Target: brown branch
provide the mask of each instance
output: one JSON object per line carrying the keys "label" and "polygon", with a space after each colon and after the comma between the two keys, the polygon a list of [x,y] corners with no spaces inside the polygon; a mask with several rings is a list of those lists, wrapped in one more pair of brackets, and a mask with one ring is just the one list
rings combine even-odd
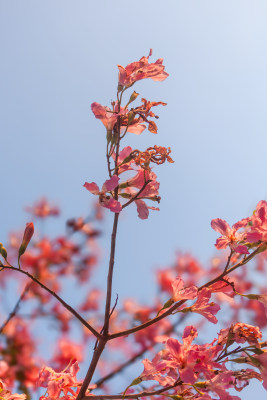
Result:
{"label": "brown branch", "polygon": [[[109,322],[111,314],[111,307],[112,285],[115,256],[116,239],[119,213],[115,213],[114,217],[112,234],[111,237],[111,243],[110,254],[109,267],[107,281],[106,303],[105,308],[105,314],[103,327],[101,331],[103,334],[97,343],[95,347],[94,353],[85,378],[82,385],[76,400],[80,400],[84,397],[92,378],[98,363],[100,357],[105,347],[107,341],[109,328]],[[118,162],[120,143],[120,129],[121,121],[119,116],[117,119],[117,130],[118,134],[117,138],[115,161],[115,175],[118,175]],[[114,196],[115,200],[118,200],[118,195],[119,187],[117,186],[114,191]],[[120,110],[121,96],[118,102],[118,113]]]}
{"label": "brown branch", "polygon": [[59,296],[53,291],[46,286],[36,278],[28,272],[24,270],[16,268],[12,266],[4,265],[2,265],[1,268],[4,269],[16,271],[21,273],[25,275],[40,286],[49,293],[55,298],[71,313],[92,333],[99,339],[102,339],[102,335],[95,330],[87,321],[83,319],[81,315],[68,304]]}
{"label": "brown branch", "polygon": [[[131,334],[146,328],[161,320],[170,315],[178,308],[188,300],[181,300],[176,303],[166,311],[160,315],[142,324],[130,329],[109,335],[108,336],[108,341],[113,339]],[[224,271],[217,277],[205,284],[198,288],[198,291],[206,287],[210,286],[218,281],[222,280],[222,278],[236,269],[241,266],[245,264],[253,258],[260,250],[261,246],[259,246],[255,251],[235,265],[229,269]]]}
{"label": "brown branch", "polygon": [[[147,351],[151,350],[154,347],[155,343],[151,343],[150,345],[133,356],[108,374],[96,381],[95,384],[99,387],[105,382],[108,380],[112,379],[116,374],[122,371],[144,355]],[[177,321],[169,328],[165,330],[162,334],[163,335],[167,335],[174,331],[174,330],[187,316],[187,314],[183,314],[178,321]]]}
{"label": "brown branch", "polygon": [[131,204],[132,202],[138,198],[138,197],[149,183],[153,181],[151,180],[147,180],[139,191],[137,192],[135,196],[131,198],[128,202],[123,205],[122,208],[124,208]]}
{"label": "brown branch", "polygon": [[109,268],[107,280],[107,290],[106,299],[105,314],[104,321],[103,334],[106,335],[108,334],[110,315],[111,301],[112,289],[113,271],[114,267],[115,255],[116,239],[119,213],[115,213],[114,218],[113,229],[111,239],[111,246],[110,255]]}
{"label": "brown branch", "polygon": [[177,381],[174,385],[170,385],[164,388],[154,391],[150,391],[152,392],[146,391],[140,392],[136,394],[125,394],[125,393],[121,395],[120,394],[116,395],[95,395],[85,396],[81,399],[84,400],[99,400],[120,399],[137,399],[140,397],[146,397],[150,396],[159,395],[167,391],[176,387],[182,383]]}
{"label": "brown branch", "polygon": [[20,305],[21,302],[29,290],[31,285],[31,283],[29,284],[27,284],[24,289],[14,307],[12,311],[9,315],[8,317],[4,322],[0,328],[0,334],[2,333],[4,329],[10,321],[17,313],[19,309]]}
{"label": "brown branch", "polygon": [[99,387],[105,382],[108,380],[112,379],[116,374],[120,372],[144,355],[151,347],[147,348],[146,348],[139,352],[122,364],[117,368],[108,374],[96,381],[95,384]]}

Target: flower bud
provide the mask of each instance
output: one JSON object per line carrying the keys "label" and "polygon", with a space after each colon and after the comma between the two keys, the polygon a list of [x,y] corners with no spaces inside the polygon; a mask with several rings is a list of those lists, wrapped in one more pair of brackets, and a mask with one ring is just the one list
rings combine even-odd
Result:
{"label": "flower bud", "polygon": [[19,249],[19,257],[24,253],[33,235],[34,231],[34,225],[31,221],[31,223],[27,223],[26,226],[23,237],[23,240]]}
{"label": "flower bud", "polygon": [[128,104],[129,104],[134,101],[135,101],[135,100],[139,95],[140,94],[134,91],[130,97],[129,102],[128,100]]}
{"label": "flower bud", "polygon": [[0,253],[3,257],[6,261],[7,255],[7,251],[5,247],[4,248],[1,242],[0,247]]}
{"label": "flower bud", "polygon": [[128,113],[128,125],[130,125],[133,121],[135,117],[135,113],[131,111]]}

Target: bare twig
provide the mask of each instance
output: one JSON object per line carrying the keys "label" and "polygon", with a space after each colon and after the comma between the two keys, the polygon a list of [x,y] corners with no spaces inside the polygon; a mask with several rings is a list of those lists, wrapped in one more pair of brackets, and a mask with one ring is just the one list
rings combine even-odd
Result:
{"label": "bare twig", "polygon": [[9,315],[7,319],[4,322],[0,328],[0,334],[2,333],[4,329],[13,317],[16,316],[17,313],[19,309],[20,305],[21,302],[29,290],[31,285],[31,283],[29,284],[27,284],[24,289],[14,307],[12,311]]}
{"label": "bare twig", "polygon": [[121,207],[124,208],[131,204],[132,202],[138,198],[138,197],[143,191],[147,185],[151,182],[153,181],[151,180],[147,180],[139,191],[126,203]]}
{"label": "bare twig", "polygon": [[83,319],[81,315],[68,304],[59,296],[36,278],[28,272],[24,270],[11,266],[7,265],[2,265],[2,269],[11,270],[19,272],[25,275],[40,286],[45,290],[48,292],[55,298],[71,313],[92,333],[99,339],[101,339],[102,335],[93,328],[87,321]]}
{"label": "bare twig", "polygon": [[181,382],[177,382],[173,385],[170,385],[164,388],[154,391],[143,391],[136,394],[128,394],[108,395],[95,395],[86,396],[81,400],[98,400],[119,399],[137,399],[140,397],[145,397],[159,395],[178,386],[179,385],[181,385]]}

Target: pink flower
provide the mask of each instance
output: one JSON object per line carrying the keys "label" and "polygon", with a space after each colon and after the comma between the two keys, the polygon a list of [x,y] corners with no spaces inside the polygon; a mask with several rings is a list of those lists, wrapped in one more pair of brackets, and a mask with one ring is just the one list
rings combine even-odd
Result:
{"label": "pink flower", "polygon": [[218,218],[211,221],[211,227],[216,231],[223,235],[219,238],[218,238],[215,245],[218,250],[226,248],[229,245],[231,249],[237,253],[245,254],[249,254],[246,246],[238,243],[245,239],[245,233],[239,233],[236,231],[247,226],[249,219],[243,219],[235,224],[230,228],[229,224],[224,220]]}
{"label": "pink flower", "polygon": [[[135,200],[135,205],[136,203],[139,218],[143,219],[147,219],[149,214],[149,209],[154,210],[160,210],[156,207],[150,207],[142,200],[145,199],[151,200],[153,201],[160,202],[160,197],[158,196],[159,182],[156,181],[157,176],[151,171],[147,171],[140,168],[137,173],[134,177],[125,182],[120,185],[125,188],[125,193],[134,197],[140,190],[144,185],[146,181],[151,180],[145,187]],[[133,189],[135,187],[137,191]]]}
{"label": "pink flower", "polygon": [[267,242],[267,202],[262,200],[257,204],[256,209],[252,216],[250,221],[252,225],[251,228],[247,234],[247,241],[251,243],[253,243],[259,241]]}
{"label": "pink flower", "polygon": [[262,335],[262,334],[258,327],[242,323],[237,323],[233,325],[230,328],[222,329],[221,330],[218,337],[218,345],[222,345],[228,342],[229,344],[235,343],[233,342],[239,343],[243,343],[247,342],[252,345],[257,345],[255,346],[259,347],[258,339],[261,339]]}
{"label": "pink flower", "polygon": [[140,190],[148,180],[152,181],[148,183],[138,198],[147,198],[151,197],[152,198],[158,196],[159,192],[158,191],[160,184],[156,181],[157,177],[156,174],[151,171],[143,170],[145,169],[140,168],[135,176],[127,181],[127,186],[130,187],[134,187]]}
{"label": "pink flower", "polygon": [[218,321],[215,315],[220,310],[220,306],[216,304],[213,302],[209,303],[210,297],[211,297],[211,293],[209,289],[205,288],[203,288],[199,293],[197,300],[194,305],[190,307],[191,311],[202,315],[206,318],[211,322],[213,323],[217,323]]}
{"label": "pink flower", "polygon": [[172,284],[173,292],[172,300],[173,298],[174,302],[176,302],[180,300],[189,299],[194,299],[196,296],[197,298],[198,290],[195,286],[192,286],[188,288],[184,288],[184,281],[179,277],[178,276]]}
{"label": "pink flower", "polygon": [[226,390],[227,389],[235,387],[235,379],[234,372],[232,371],[224,371],[222,372],[221,372],[208,382],[207,387],[208,390],[213,392],[217,394],[221,400],[241,400],[241,398],[237,396],[233,396],[229,394]]}
{"label": "pink flower", "polygon": [[[130,146],[127,146],[120,151],[118,158],[118,162],[119,168],[118,173],[119,175],[124,172],[133,169],[131,165],[134,161],[132,157],[131,159],[130,153],[131,154],[133,150],[132,149]],[[112,157],[115,161],[115,153],[113,153]]]}
{"label": "pink flower", "polygon": [[90,183],[86,182],[83,186],[89,191],[93,194],[99,196],[99,201],[102,206],[109,209],[113,212],[118,213],[122,210],[122,207],[120,203],[112,197],[108,195],[106,195],[106,192],[111,192],[118,186],[119,178],[117,175],[113,175],[109,180],[106,180],[102,187],[101,192],[98,186],[95,182]]}
{"label": "pink flower", "polygon": [[69,393],[75,396],[77,395],[77,388],[80,388],[82,382],[77,380],[76,376],[79,370],[79,367],[77,361],[67,369],[69,372],[64,371],[60,372],[56,372],[51,368],[47,367],[43,367],[40,372],[38,382],[39,386],[47,388],[47,392],[49,400],[57,400],[60,396],[60,394],[67,396]]}
{"label": "pink flower", "polygon": [[91,107],[92,111],[97,119],[100,119],[108,131],[112,131],[114,126],[117,121],[118,114],[112,111],[109,107],[103,106],[100,104],[96,102],[95,102],[91,104]]}
{"label": "pink flower", "polygon": [[254,357],[259,363],[259,365],[254,365],[258,368],[259,368],[263,381],[263,386],[267,391],[267,351],[266,349],[262,349],[263,351],[263,353],[258,355],[257,354],[253,355],[253,359]]}
{"label": "pink flower", "polygon": [[128,64],[125,68],[118,64],[119,72],[119,85],[127,87],[133,85],[136,81],[148,78],[150,78],[155,81],[162,81],[166,79],[169,75],[164,71],[165,67],[163,65],[163,59],[159,59],[154,63],[149,63],[148,60],[152,53],[152,49],[147,57],[142,57],[139,61]]}
{"label": "pink flower", "polygon": [[150,380],[155,380],[161,384],[163,386],[172,385],[175,381],[171,376],[167,376],[165,377],[161,375],[162,371],[169,372],[169,369],[166,369],[166,362],[162,360],[161,359],[160,354],[157,354],[152,361],[145,359],[142,361],[144,365],[144,370],[140,377],[143,381]]}

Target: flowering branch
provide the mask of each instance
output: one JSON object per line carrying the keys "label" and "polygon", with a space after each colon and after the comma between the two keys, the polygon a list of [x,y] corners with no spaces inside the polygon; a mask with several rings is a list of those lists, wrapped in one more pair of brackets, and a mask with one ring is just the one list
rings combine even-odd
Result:
{"label": "flowering branch", "polygon": [[[144,323],[127,330],[115,333],[108,336],[108,341],[113,339],[131,334],[146,328],[160,321],[170,315],[175,311],[183,304],[188,300],[186,298],[185,300],[181,300],[168,309],[168,310],[154,318]],[[226,268],[220,275],[198,288],[198,292],[199,291],[204,288],[208,288],[215,283],[223,279],[227,275],[232,272],[236,269],[245,264],[252,259],[255,255],[259,253],[261,247],[266,246],[264,245],[256,249],[255,251],[231,268],[227,270]]]}

